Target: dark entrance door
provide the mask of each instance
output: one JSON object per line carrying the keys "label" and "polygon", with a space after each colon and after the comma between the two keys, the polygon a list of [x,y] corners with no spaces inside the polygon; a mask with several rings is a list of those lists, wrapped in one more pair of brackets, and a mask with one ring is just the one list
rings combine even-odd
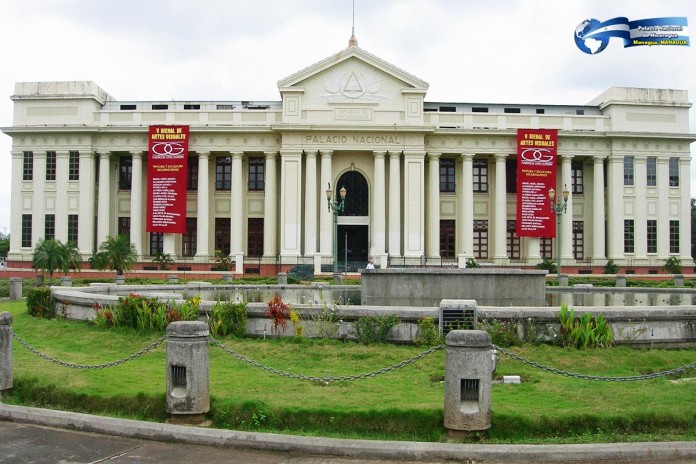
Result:
{"label": "dark entrance door", "polygon": [[343,269],[347,253],[348,272],[355,272],[365,267],[369,258],[368,253],[368,225],[338,225],[338,241],[337,239],[338,247],[339,269]]}

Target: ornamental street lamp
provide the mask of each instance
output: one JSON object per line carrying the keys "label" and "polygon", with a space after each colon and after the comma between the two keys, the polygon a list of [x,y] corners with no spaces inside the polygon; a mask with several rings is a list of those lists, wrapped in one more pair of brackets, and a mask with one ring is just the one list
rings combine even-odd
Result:
{"label": "ornamental street lamp", "polygon": [[[329,184],[326,193],[328,207],[328,211],[333,213],[333,268],[334,280],[336,281],[338,273],[338,250],[337,237],[338,213],[344,211],[345,207],[345,202],[344,202],[347,192],[343,186],[336,197],[332,202],[332,198],[334,193]],[[340,196],[340,202],[339,199],[339,194]]]}
{"label": "ornamental street lamp", "polygon": [[565,188],[562,193],[563,201],[559,198],[556,204],[555,199],[556,192],[552,187],[549,191],[548,194],[550,201],[551,210],[556,214],[556,234],[557,262],[557,273],[559,284],[560,286],[561,266],[561,217],[563,213],[566,213],[567,209],[567,203],[570,193],[565,185]]}

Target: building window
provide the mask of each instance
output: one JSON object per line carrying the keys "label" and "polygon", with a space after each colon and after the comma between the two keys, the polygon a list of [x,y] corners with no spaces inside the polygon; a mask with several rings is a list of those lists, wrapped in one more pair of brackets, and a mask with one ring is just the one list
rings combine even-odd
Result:
{"label": "building window", "polygon": [[25,151],[23,154],[23,181],[29,181],[33,180],[33,152],[29,151]]}
{"label": "building window", "polygon": [[649,187],[655,187],[657,184],[657,157],[648,157],[646,165],[646,185]]}
{"label": "building window", "polygon": [[647,253],[657,253],[657,220],[647,220]]}
{"label": "building window", "polygon": [[119,190],[127,191],[131,190],[132,178],[132,156],[120,156],[119,159]]}
{"label": "building window", "polygon": [[187,163],[187,191],[197,191],[199,171],[198,156],[189,156]]}
{"label": "building window", "polygon": [[68,228],[67,239],[69,243],[77,244],[78,242],[79,220],[79,216],[75,214],[68,214]]}
{"label": "building window", "polygon": [[263,192],[265,187],[265,176],[264,159],[261,157],[251,157],[248,161],[248,191],[253,192]]}
{"label": "building window", "polygon": [[520,259],[520,238],[516,234],[516,220],[507,220],[507,254],[509,259]]}
{"label": "building window", "polygon": [[446,258],[450,259],[456,257],[455,253],[456,235],[455,220],[440,220],[440,254],[441,258]]}
{"label": "building window", "polygon": [[626,156],[624,159],[624,186],[634,186],[634,157],[630,156]]}
{"label": "building window", "polygon": [[160,232],[150,232],[150,256],[153,256],[158,253],[163,253],[163,245],[164,233]]}
{"label": "building window", "polygon": [[187,257],[193,257],[197,252],[197,218],[193,217],[186,217],[186,230],[182,237],[182,256]]}
{"label": "building window", "polygon": [[21,245],[23,247],[31,247],[32,243],[32,214],[23,214],[22,217]]}
{"label": "building window", "polygon": [[455,159],[444,158],[446,159],[441,159],[439,164],[440,192],[445,193],[455,193]]}
{"label": "building window", "polygon": [[583,161],[571,161],[571,172],[572,190],[572,194],[584,194],[584,180]]}
{"label": "building window", "polygon": [[118,235],[124,235],[130,239],[130,217],[118,217]]}
{"label": "building window", "polygon": [[679,227],[679,220],[670,220],[669,225],[670,230],[669,233],[669,239],[670,253],[675,254],[680,252]]}
{"label": "building window", "polygon": [[474,233],[473,237],[474,245],[474,257],[477,259],[488,259],[488,220],[474,220]]}
{"label": "building window", "polygon": [[634,220],[630,219],[624,221],[624,253],[634,253]]}
{"label": "building window", "polygon": [[678,158],[669,158],[669,187],[679,187],[679,162]]}
{"label": "building window", "polygon": [[229,256],[231,252],[230,238],[231,232],[230,234],[231,225],[230,218],[215,218],[215,250],[221,252],[223,256]]}
{"label": "building window", "polygon": [[46,173],[45,180],[50,181],[56,181],[56,151],[46,151]]}
{"label": "building window", "polygon": [[79,152],[75,151],[69,151],[69,181],[75,181],[79,180]]}
{"label": "building window", "polygon": [[548,237],[541,237],[540,240],[540,254],[543,259],[552,259],[553,255],[552,238]]}
{"label": "building window", "polygon": [[505,164],[506,174],[506,193],[511,194],[516,193],[517,185],[517,163],[516,159],[508,159]]}
{"label": "building window", "polygon": [[231,157],[216,157],[216,182],[215,187],[217,191],[231,191]]}
{"label": "building window", "polygon": [[479,160],[475,159],[472,166],[473,172],[473,192],[478,193],[488,193],[488,161],[484,159]]}
{"label": "building window", "polygon": [[584,259],[584,225],[583,221],[572,221],[572,243],[573,255],[576,260],[580,260]]}
{"label": "building window", "polygon": [[264,218],[249,218],[248,220],[247,251],[249,257],[261,257],[263,254],[264,228]]}
{"label": "building window", "polygon": [[55,237],[55,214],[45,214],[44,240],[53,240]]}

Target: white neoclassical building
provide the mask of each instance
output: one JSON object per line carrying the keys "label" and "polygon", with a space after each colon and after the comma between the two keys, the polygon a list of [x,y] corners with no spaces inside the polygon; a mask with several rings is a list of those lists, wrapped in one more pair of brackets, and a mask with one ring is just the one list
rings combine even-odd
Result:
{"label": "white neoclassical building", "polygon": [[[75,242],[86,258],[108,237],[127,233],[145,267],[157,251],[169,253],[181,269],[210,269],[217,251],[233,259],[236,272],[270,273],[300,264],[327,271],[333,262],[333,215],[328,209],[325,190],[346,188],[345,210],[338,215],[338,247],[340,259],[364,264],[372,256],[378,267],[405,265],[464,266],[468,259],[501,266],[534,266],[544,258],[556,259],[556,239],[516,236],[516,130],[522,128],[558,129],[557,191],[570,191],[566,212],[561,215],[561,260],[566,271],[599,272],[609,259],[627,270],[657,270],[673,255],[685,266],[693,265],[690,244],[690,145],[696,138],[689,130],[689,103],[686,90],[611,88],[584,106],[427,102],[428,83],[352,44],[348,48],[277,82],[281,101],[118,101],[92,82],[25,82],[15,84],[13,125],[2,130],[12,137],[12,200],[10,264],[29,266],[34,245],[43,237]],[[154,125],[186,125],[190,128],[185,234],[146,233],[148,161],[148,127]]]}

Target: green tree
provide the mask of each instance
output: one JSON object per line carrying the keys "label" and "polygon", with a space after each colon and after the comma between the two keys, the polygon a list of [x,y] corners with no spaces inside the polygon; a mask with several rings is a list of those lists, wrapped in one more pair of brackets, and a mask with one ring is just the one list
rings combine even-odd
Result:
{"label": "green tree", "polygon": [[99,250],[88,260],[92,268],[103,270],[108,268],[116,271],[117,275],[122,275],[124,271],[128,270],[133,268],[136,262],[137,252],[134,245],[129,241],[129,237],[125,235],[119,235],[117,238],[109,237],[99,245]]}
{"label": "green tree", "polygon": [[32,261],[35,269],[44,273],[48,273],[50,279],[53,277],[53,273],[57,270],[63,271],[66,275],[70,269],[79,269],[82,261],[80,253],[72,242],[64,244],[58,240],[50,239],[46,240],[40,239],[33,252]]}
{"label": "green tree", "polygon": [[10,243],[10,238],[9,234],[7,235],[0,233],[0,257],[7,257],[7,255],[9,251]]}
{"label": "green tree", "polygon": [[691,201],[691,255],[692,257],[696,256],[696,198],[692,198]]}
{"label": "green tree", "polygon": [[174,261],[171,257],[169,253],[157,252],[152,255],[152,262],[158,265],[159,270],[168,270],[170,264],[174,263]]}

